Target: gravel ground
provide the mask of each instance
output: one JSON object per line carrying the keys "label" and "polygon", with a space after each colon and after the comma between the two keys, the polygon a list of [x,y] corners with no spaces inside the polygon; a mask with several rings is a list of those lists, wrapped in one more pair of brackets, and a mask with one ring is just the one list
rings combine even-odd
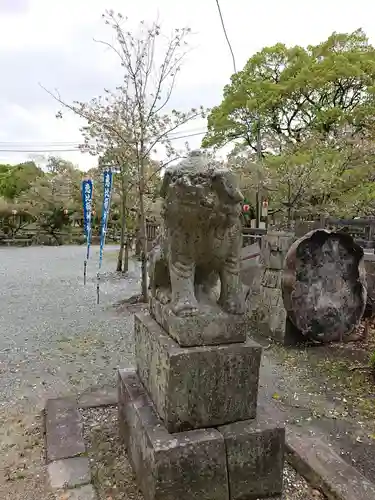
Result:
{"label": "gravel ground", "polygon": [[[89,279],[85,288],[82,275],[84,247],[33,247],[25,249],[0,249],[0,371],[1,375],[0,394],[0,407],[24,406],[28,404],[42,408],[46,398],[75,391],[80,391],[88,387],[114,382],[114,371],[119,366],[127,367],[131,363],[133,350],[132,341],[132,314],[118,314],[113,304],[139,291],[138,273],[134,261],[128,279],[116,279],[112,276],[104,276],[101,281],[100,305],[96,305],[96,272],[98,248],[94,248],[93,258],[88,269]],[[113,271],[115,264],[115,249],[106,247],[102,273]]]}
{"label": "gravel ground", "polygon": [[[124,450],[118,438],[117,408],[113,407],[89,409],[82,411],[84,422],[84,431],[92,469],[93,481],[99,496],[99,500],[142,500],[143,498],[136,487],[134,475]],[[325,498],[319,491],[312,489],[304,479],[300,476],[290,466],[286,465],[284,471],[284,489],[282,500],[324,500]]]}
{"label": "gravel ground", "polygon": [[100,305],[96,305],[96,276],[98,257],[98,247],[94,247],[88,271],[88,283],[83,287],[83,271],[84,247],[59,247],[0,248],[0,479],[0,498],[16,500],[47,500],[43,480],[44,475],[42,455],[43,443],[38,415],[47,398],[81,392],[89,387],[115,384],[115,372],[118,366],[126,367],[131,365],[133,353],[133,321],[131,312],[112,307],[118,302],[140,291],[138,264],[133,262],[126,280],[115,275],[116,249],[110,246],[105,249],[100,290]]}

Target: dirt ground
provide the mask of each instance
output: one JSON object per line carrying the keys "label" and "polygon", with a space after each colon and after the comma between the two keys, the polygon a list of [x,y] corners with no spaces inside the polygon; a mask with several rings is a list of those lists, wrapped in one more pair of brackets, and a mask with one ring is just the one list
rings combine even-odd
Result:
{"label": "dirt ground", "polygon": [[286,348],[265,339],[256,338],[265,348],[263,354],[260,378],[260,403],[272,400],[283,416],[284,422],[302,427],[306,431],[328,443],[339,456],[362,473],[365,477],[375,484],[375,382],[373,374],[368,368],[370,354],[375,351],[375,328],[372,324],[367,339],[344,344],[338,343],[322,346],[305,345]]}
{"label": "dirt ground", "polygon": [[[319,346],[308,345],[291,348],[284,348],[275,344],[270,347],[269,353],[282,363],[283,367],[295,377],[297,372],[301,375],[301,379],[305,379],[305,389],[308,394],[312,389],[319,390],[329,400],[344,408],[340,417],[363,422],[375,440],[375,374],[369,367],[369,361],[371,354],[375,352],[375,322],[371,323],[367,338],[347,343],[336,343]],[[363,332],[364,325],[360,325],[359,333]]]}
{"label": "dirt ground", "polygon": [[14,414],[10,414],[1,422],[0,447],[1,464],[0,469],[0,491],[2,500],[53,500],[53,496],[48,491],[45,484],[45,479],[44,442],[42,432],[42,420],[41,415],[30,414],[22,417]]}

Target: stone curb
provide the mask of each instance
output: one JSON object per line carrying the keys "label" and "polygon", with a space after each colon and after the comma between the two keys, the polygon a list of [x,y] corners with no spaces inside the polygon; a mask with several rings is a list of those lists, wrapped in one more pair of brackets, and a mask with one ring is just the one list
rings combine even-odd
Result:
{"label": "stone curb", "polygon": [[90,467],[83,436],[83,424],[77,403],[74,399],[68,397],[48,400],[44,410],[44,425],[46,456],[47,467],[49,484],[55,495],[56,500],[97,500],[97,495],[91,483]]}
{"label": "stone curb", "polygon": [[[45,418],[46,456],[50,484],[59,486],[63,480],[66,486],[64,491],[56,491],[56,500],[98,500],[91,483],[89,462],[85,450],[77,455],[77,451],[82,449],[81,444],[75,444],[76,448],[67,452],[66,443],[61,443],[65,453],[72,456],[61,457],[60,460],[50,460],[51,454],[48,447],[54,437],[51,433],[53,429],[50,417],[54,415],[57,429],[61,428],[61,421],[67,413],[71,416],[65,420],[65,434],[68,438],[69,430],[73,432],[74,436],[80,436],[80,443],[84,446],[82,430],[82,421],[78,409],[117,405],[117,396],[113,388],[108,394],[102,389],[98,391],[91,391],[81,396],[76,400],[68,397],[47,401],[46,408],[44,412]],[[322,491],[329,500],[375,500],[375,485],[369,481],[353,467],[347,463],[338,455],[320,438],[314,437],[294,426],[286,425],[286,461],[315,488]],[[271,412],[279,413],[273,404],[269,402]],[[62,451],[56,450],[52,445],[55,455],[61,455]],[[53,409],[49,416],[47,409]],[[75,408],[75,412],[65,410]],[[50,422],[47,427],[48,417]],[[59,409],[60,413],[55,410]]]}
{"label": "stone curb", "polygon": [[101,407],[112,406],[117,405],[118,399],[117,388],[109,386],[106,386],[101,388],[96,388],[93,390],[88,390],[82,393],[78,396],[76,401],[78,408],[96,408]]}
{"label": "stone curb", "polygon": [[286,459],[310,484],[314,488],[322,491],[326,496],[328,500],[375,500],[375,485],[369,481],[358,471],[352,466],[347,463],[319,438],[313,437],[304,431],[295,429],[291,426],[287,426],[286,431]]}
{"label": "stone curb", "polygon": [[287,414],[271,401],[269,397],[263,393],[261,397],[261,403],[258,402],[258,413],[268,415],[272,415],[275,421],[285,425],[286,435],[285,446],[286,454],[285,459],[295,470],[309,482],[312,487],[323,492],[328,500],[375,500],[375,485],[366,478],[355,468],[343,460],[327,443],[323,434],[315,435],[294,425],[287,423]]}

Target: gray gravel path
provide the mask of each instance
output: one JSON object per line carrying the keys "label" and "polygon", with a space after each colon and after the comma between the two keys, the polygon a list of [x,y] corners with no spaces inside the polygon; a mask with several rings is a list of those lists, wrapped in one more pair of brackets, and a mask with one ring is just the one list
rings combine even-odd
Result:
{"label": "gray gravel path", "polygon": [[80,392],[89,387],[115,383],[115,371],[118,366],[126,367],[132,363],[133,350],[132,335],[133,322],[131,313],[117,311],[113,304],[140,291],[138,263],[132,261],[127,279],[120,279],[111,272],[115,269],[116,247],[106,246],[102,270],[105,274],[101,281],[100,305],[96,305],[96,275],[98,259],[98,247],[94,247],[88,270],[89,281],[83,286],[83,260],[85,251],[83,247],[64,246],[60,247],[41,247],[0,249],[0,411],[8,409],[42,408],[46,398],[73,392]]}

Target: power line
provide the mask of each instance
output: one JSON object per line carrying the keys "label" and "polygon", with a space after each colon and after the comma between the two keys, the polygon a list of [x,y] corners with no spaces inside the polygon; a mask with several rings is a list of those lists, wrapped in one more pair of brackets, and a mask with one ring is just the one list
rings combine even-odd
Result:
{"label": "power line", "polygon": [[237,73],[236,66],[235,58],[233,50],[227,33],[224,21],[219,2],[219,0],[216,0],[216,3],[221,22],[223,30],[229,49],[230,50],[233,62],[234,73]]}
{"label": "power line", "polygon": [[[84,151],[79,148],[79,144],[74,148],[58,149],[54,149],[47,147],[44,149],[26,149],[26,145],[24,149],[10,149],[10,144],[8,148],[4,149],[0,149],[0,152],[21,153],[41,153],[64,152],[79,152],[84,153]],[[205,131],[188,134],[174,137],[169,140],[172,141],[206,134],[206,129]],[[0,142],[0,147],[2,146]]]}
{"label": "power line", "polygon": [[34,149],[30,150],[24,149],[0,149],[0,152],[21,153],[41,153],[62,152],[80,152],[80,149],[76,148],[72,148],[74,149],[40,149],[38,150]]}
{"label": "power line", "polygon": [[[0,148],[4,147],[17,148],[15,149],[21,148],[36,147],[41,148],[46,147],[47,149],[61,146],[62,147],[80,147],[82,143],[75,141],[0,141]],[[207,128],[198,127],[196,128],[188,129],[184,131],[175,131],[166,135],[169,137],[171,136],[171,140],[185,137],[185,135],[178,135],[181,134],[186,134],[186,137],[207,133]]]}
{"label": "power line", "polygon": [[[219,1],[220,0],[216,0],[216,3],[220,18],[223,30],[228,46],[232,56],[234,71],[234,73],[237,73],[235,59],[233,51],[225,26],[220,6]],[[257,124],[256,147],[258,160],[261,164],[262,160],[261,132],[261,124],[259,116],[256,116],[255,119]],[[260,227],[260,185],[258,181],[258,183],[256,194],[256,227]]]}
{"label": "power line", "polygon": [[44,145],[55,146],[62,145],[69,146],[78,144],[77,141],[0,141],[0,146],[6,145],[8,144],[13,145],[27,145],[46,146]]}
{"label": "power line", "polygon": [[181,139],[182,139],[195,136],[207,134],[207,130],[200,132],[198,132],[194,133],[180,136],[171,138],[170,141]]}

